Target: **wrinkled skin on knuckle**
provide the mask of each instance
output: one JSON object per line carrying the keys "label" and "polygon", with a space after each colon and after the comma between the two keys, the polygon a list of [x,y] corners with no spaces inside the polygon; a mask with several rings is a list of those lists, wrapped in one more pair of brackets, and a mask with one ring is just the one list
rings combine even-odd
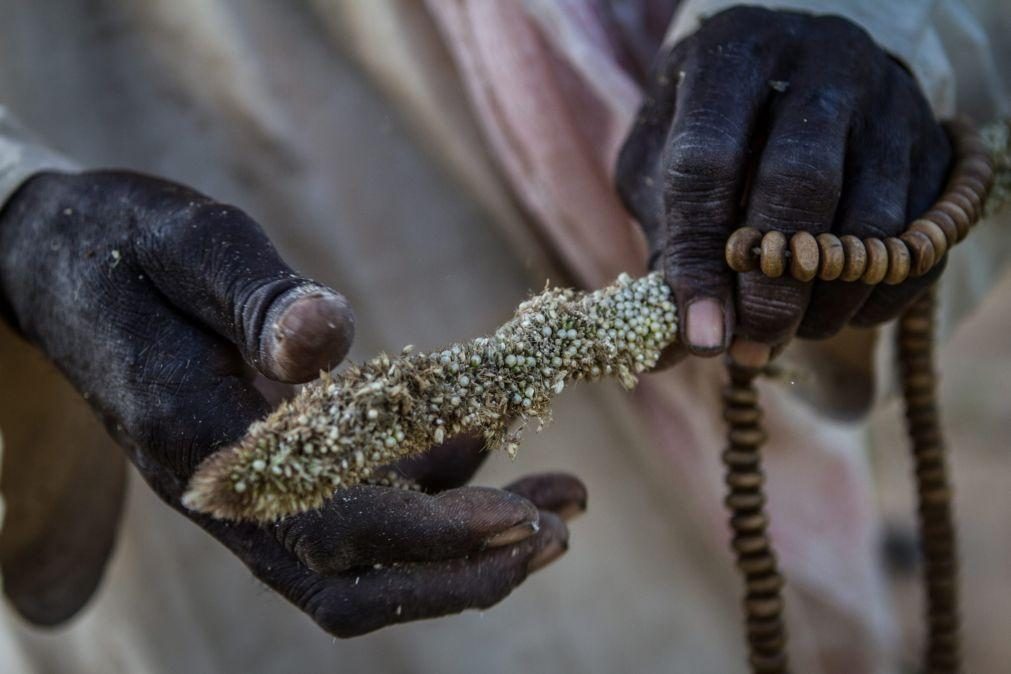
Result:
{"label": "wrinkled skin on knuckle", "polygon": [[739,167],[747,158],[747,139],[742,137],[741,130],[727,125],[723,119],[712,119],[709,113],[699,112],[683,122],[677,133],[671,136],[663,154],[663,187],[667,209],[709,208],[736,193]]}
{"label": "wrinkled skin on knuckle", "polygon": [[718,278],[724,271],[724,261],[721,255],[725,242],[725,235],[721,228],[710,226],[694,230],[683,228],[674,229],[669,235],[664,262],[664,272],[669,282],[675,283],[677,291],[704,291],[711,285],[714,278]]}
{"label": "wrinkled skin on knuckle", "polygon": [[841,174],[806,148],[776,161],[774,165],[763,168],[761,187],[763,193],[762,204],[751,211],[751,224],[762,229],[777,229],[786,233],[803,230],[810,231],[825,231],[831,222],[839,198],[842,192]]}

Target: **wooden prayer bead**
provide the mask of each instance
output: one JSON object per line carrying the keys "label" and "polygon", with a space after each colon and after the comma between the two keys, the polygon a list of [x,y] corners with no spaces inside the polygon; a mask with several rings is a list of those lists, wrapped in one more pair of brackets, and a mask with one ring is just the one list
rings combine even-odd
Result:
{"label": "wooden prayer bead", "polygon": [[775,574],[771,574],[766,576],[754,579],[749,579],[748,584],[749,590],[757,594],[768,594],[778,592],[783,588],[784,582],[781,576]]}
{"label": "wooden prayer bead", "polygon": [[760,597],[750,598],[750,597],[745,600],[749,614],[759,618],[768,618],[781,614],[783,607],[783,601],[778,597]]}
{"label": "wooden prayer bead", "polygon": [[754,388],[735,386],[728,386],[723,389],[722,393],[725,403],[744,407],[757,405],[758,401],[758,395]]}
{"label": "wooden prayer bead", "polygon": [[950,186],[947,193],[960,195],[967,200],[973,210],[973,220],[977,221],[982,218],[985,210],[983,199],[978,191],[963,183]]}
{"label": "wooden prayer bead", "polygon": [[945,212],[934,208],[923,215],[921,219],[926,219],[937,225],[944,232],[948,248],[954,246],[958,241],[958,229],[956,224],[952,218]]}
{"label": "wooden prayer bead", "polygon": [[765,495],[759,492],[757,493],[733,493],[728,495],[725,500],[725,504],[729,509],[733,511],[756,510],[762,508],[765,504]]}
{"label": "wooden prayer bead", "polygon": [[787,242],[785,235],[778,231],[768,231],[763,237],[761,243],[761,251],[760,266],[763,273],[770,278],[779,278],[785,270],[785,257]]}
{"label": "wooden prayer bead", "polygon": [[935,205],[934,209],[939,210],[947,214],[955,223],[958,230],[958,241],[963,240],[968,233],[971,226],[971,221],[969,215],[962,209],[958,206],[946,200],[941,200]]}
{"label": "wooden prayer bead", "polygon": [[725,464],[737,470],[753,468],[757,466],[760,460],[757,453],[751,450],[728,449],[722,454],[722,458]]}
{"label": "wooden prayer bead", "polygon": [[831,281],[837,279],[842,272],[845,259],[844,247],[838,237],[830,233],[822,233],[816,238],[819,248],[819,267],[818,278],[824,281]]}
{"label": "wooden prayer bead", "polygon": [[734,231],[727,241],[725,255],[728,264],[735,272],[751,272],[759,267],[759,256],[755,254],[755,249],[761,247],[762,233],[753,227],[741,227]]}
{"label": "wooden prayer bead", "polygon": [[757,407],[727,407],[724,411],[724,418],[728,423],[736,425],[746,425],[756,423],[760,421],[762,415],[761,410]]}
{"label": "wooden prayer bead", "polygon": [[949,183],[948,189],[959,187],[966,187],[976,194],[981,201],[985,201],[985,198],[988,192],[986,185],[978,177],[971,175],[954,175]]}
{"label": "wooden prayer bead", "polygon": [[767,551],[769,547],[768,538],[763,535],[745,535],[735,537],[732,542],[732,546],[737,553],[743,555],[752,555]]}
{"label": "wooden prayer bead", "polygon": [[[888,261],[888,268],[883,282],[890,285],[895,285],[904,281],[908,278],[910,270],[911,261],[911,257],[905,243],[895,237],[887,237],[884,242],[887,251]],[[943,239],[943,232],[941,236]]]}
{"label": "wooden prayer bead", "polygon": [[764,478],[762,474],[758,472],[738,473],[730,472],[725,477],[725,481],[728,486],[735,490],[755,490],[761,488],[764,482]]}
{"label": "wooden prayer bead", "polygon": [[735,445],[743,447],[754,447],[765,442],[765,431],[760,428],[751,428],[745,427],[743,428],[731,428],[729,437],[731,445]]}
{"label": "wooden prayer bead", "polygon": [[867,253],[863,243],[860,239],[852,235],[846,235],[839,237],[844,249],[844,254],[845,258],[842,272],[839,276],[840,280],[849,282],[858,280],[863,274],[865,270],[867,262]]}
{"label": "wooden prayer bead", "polygon": [[764,531],[768,524],[768,518],[762,513],[754,513],[756,514],[736,515],[731,518],[731,526],[735,532],[745,532]]}
{"label": "wooden prayer bead", "polygon": [[962,209],[967,215],[970,226],[978,220],[976,209],[972,201],[963,194],[952,190],[947,192],[941,200],[952,204]]}
{"label": "wooden prayer bead", "polygon": [[911,257],[911,263],[910,276],[916,277],[921,276],[929,271],[933,266],[935,259],[935,252],[932,243],[925,233],[917,231],[907,231],[899,237],[908,247]]}
{"label": "wooden prayer bead", "polygon": [[747,576],[776,572],[776,559],[771,550],[764,554],[750,558],[738,558],[737,565],[741,571]]}
{"label": "wooden prayer bead", "polygon": [[867,253],[867,263],[864,273],[861,277],[862,282],[869,285],[875,285],[881,282],[887,274],[888,266],[888,253],[884,243],[880,239],[871,237],[864,240],[864,246]]}
{"label": "wooden prayer bead", "polygon": [[946,234],[939,225],[930,220],[922,219],[917,219],[909,226],[907,231],[918,231],[923,233],[930,239],[934,249],[936,260],[944,256],[949,246],[949,242]]}
{"label": "wooden prayer bead", "polygon": [[955,175],[967,175],[976,177],[989,189],[993,182],[994,176],[994,171],[992,162],[986,156],[973,155],[957,162],[955,169]]}
{"label": "wooden prayer bead", "polygon": [[798,232],[791,237],[790,242],[791,259],[790,264],[790,275],[799,282],[807,282],[813,279],[817,273],[819,261],[819,246],[814,236],[807,232]]}

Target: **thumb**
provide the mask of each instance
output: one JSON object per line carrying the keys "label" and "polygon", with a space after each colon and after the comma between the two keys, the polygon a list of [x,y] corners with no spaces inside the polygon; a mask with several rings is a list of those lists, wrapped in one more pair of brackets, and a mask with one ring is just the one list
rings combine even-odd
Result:
{"label": "thumb", "polygon": [[320,371],[333,368],[346,356],[354,336],[354,317],[348,300],[341,294],[297,274],[283,261],[259,225],[238,209],[204,199],[178,212],[151,228],[152,236],[137,242],[139,263],[155,285],[176,307],[235,344],[246,362],[268,378],[289,383],[301,383],[315,378]]}

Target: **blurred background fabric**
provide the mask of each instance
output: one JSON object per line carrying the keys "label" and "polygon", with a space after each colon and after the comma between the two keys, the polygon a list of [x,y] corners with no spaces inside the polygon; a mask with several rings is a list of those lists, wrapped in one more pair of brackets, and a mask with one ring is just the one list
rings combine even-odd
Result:
{"label": "blurred background fabric", "polygon": [[[606,197],[589,193],[610,181],[604,165],[622,136],[614,124],[578,159],[586,165],[582,192],[559,182],[523,180],[523,164],[502,158],[513,141],[480,121],[479,79],[458,70],[479,52],[445,37],[467,2],[263,2],[170,0],[24,3],[0,0],[0,102],[50,146],[88,167],[129,167],[177,180],[242,208],[261,223],[292,265],[346,294],[358,314],[354,361],[410,343],[423,349],[489,331],[544,282],[591,281],[621,269],[598,240],[582,265],[572,264],[579,226],[566,230],[566,218],[601,203],[601,221],[624,217]],[[582,476],[590,490],[589,512],[573,524],[570,553],[488,611],[398,627],[337,643],[281,599],[259,586],[235,557],[161,503],[139,480],[130,480],[117,547],[103,585],[89,606],[71,623],[48,633],[28,626],[7,608],[0,631],[0,670],[24,672],[175,672],[374,671],[407,672],[619,671],[717,673],[745,671],[738,592],[718,498],[703,512],[692,485],[719,485],[718,363],[708,361],[647,379],[647,390],[673,375],[679,388],[645,412],[667,415],[671,394],[695,405],[665,423],[709,430],[679,459],[661,452],[630,397],[609,386],[579,386],[559,399],[553,425],[526,440],[516,465],[495,454],[478,476],[480,484],[500,485],[519,473],[561,468]],[[882,405],[871,425],[820,421],[815,411],[785,401],[789,380],[763,384],[783,423],[794,415],[801,431],[777,428],[772,437],[787,450],[775,460],[798,471],[776,478],[782,485],[805,480],[804,465],[789,459],[811,446],[857,448],[846,477],[866,477],[861,525],[850,557],[830,545],[825,567],[855,570],[860,592],[839,581],[830,602],[809,582],[794,609],[791,651],[800,672],[843,671],[854,661],[878,671],[899,671],[919,659],[917,561],[907,552],[914,527],[908,457],[896,403]],[[945,415],[950,430],[963,550],[967,671],[996,671],[1011,659],[1011,644],[998,633],[1011,622],[1011,532],[1004,523],[1011,508],[1007,378],[1011,373],[1011,286],[1005,283],[965,322],[942,353]],[[0,372],[9,378],[2,395],[22,402],[37,427],[53,426],[51,437],[4,433],[42,455],[60,456],[59,438],[75,437],[78,460],[108,458],[113,475],[121,456],[73,393],[56,409],[47,389],[13,385],[19,374],[1,361]],[[793,489],[795,517],[817,529],[834,505],[805,501],[811,493],[836,493],[824,472]],[[547,2],[530,2],[530,21],[516,26],[534,52],[545,45],[536,31],[558,19]],[[860,608],[871,592],[873,619],[844,621],[847,597]],[[557,82],[578,84],[580,72],[556,64],[545,71]],[[49,419],[68,419],[67,408],[81,419],[77,433],[59,434]],[[28,413],[0,404],[0,428],[16,426]],[[616,98],[635,93],[615,73],[608,81]],[[635,255],[635,238],[621,236],[621,255]],[[9,498],[8,519],[31,505]],[[551,58],[572,57],[561,40]],[[480,11],[514,13],[491,2]]]}

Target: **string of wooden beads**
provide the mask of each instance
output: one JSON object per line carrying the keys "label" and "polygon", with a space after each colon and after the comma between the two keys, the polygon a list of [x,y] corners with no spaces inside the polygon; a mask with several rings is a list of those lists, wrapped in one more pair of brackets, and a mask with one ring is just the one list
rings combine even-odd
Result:
{"label": "string of wooden beads", "polygon": [[764,478],[761,467],[761,447],[765,440],[765,433],[761,427],[761,411],[758,405],[758,394],[752,382],[758,372],[730,364],[730,383],[723,392],[724,417],[728,425],[728,446],[722,456],[726,470],[725,479],[729,491],[725,502],[731,514],[730,523],[733,532],[732,547],[737,559],[737,565],[745,581],[744,611],[752,671],[764,674],[782,674],[787,671],[786,640],[781,593],[783,582],[767,531],[768,519],[765,513]]}
{"label": "string of wooden beads", "polygon": [[[727,241],[725,255],[728,265],[737,272],[759,271],[773,279],[787,274],[801,283],[813,280],[895,284],[926,274],[978,223],[994,180],[994,166],[989,153],[976,130],[966,121],[946,123],[956,155],[949,182],[936,204],[896,237],[861,239],[851,235],[798,232],[789,237],[780,232],[741,227]],[[898,344],[908,427],[915,465],[921,544],[925,566],[927,635],[925,672],[955,674],[960,668],[957,575],[957,549],[933,366],[935,292],[931,287],[899,319]],[[759,373],[728,362],[730,383],[724,392],[724,415],[729,427],[729,445],[723,455],[729,492],[725,502],[731,513],[732,544],[746,587],[744,604],[752,672],[779,673],[787,672],[786,635],[783,621],[782,580],[768,533],[760,449],[765,440],[754,377]]]}
{"label": "string of wooden beads", "polygon": [[933,366],[935,293],[933,288],[921,296],[900,318],[897,340],[904,394],[907,429],[911,440],[915,469],[921,546],[923,555],[926,598],[927,637],[925,647],[925,671],[932,674],[957,673],[960,664],[958,594],[957,548],[952,506],[952,493],[947,474],[945,449],[936,394],[936,377]]}
{"label": "string of wooden beads", "polygon": [[874,285],[881,283],[892,285],[926,274],[942,260],[948,250],[965,238],[972,227],[982,217],[985,203],[994,179],[994,166],[988,150],[973,126],[962,120],[945,124],[954,147],[955,161],[948,184],[934,205],[896,237],[879,238],[821,233],[816,236],[803,230],[789,237],[776,230],[764,232],[752,227],[742,227],[733,232],[726,243],[725,256],[730,268],[738,272],[760,271],[771,279],[787,275],[802,283],[814,280],[856,282]]}

